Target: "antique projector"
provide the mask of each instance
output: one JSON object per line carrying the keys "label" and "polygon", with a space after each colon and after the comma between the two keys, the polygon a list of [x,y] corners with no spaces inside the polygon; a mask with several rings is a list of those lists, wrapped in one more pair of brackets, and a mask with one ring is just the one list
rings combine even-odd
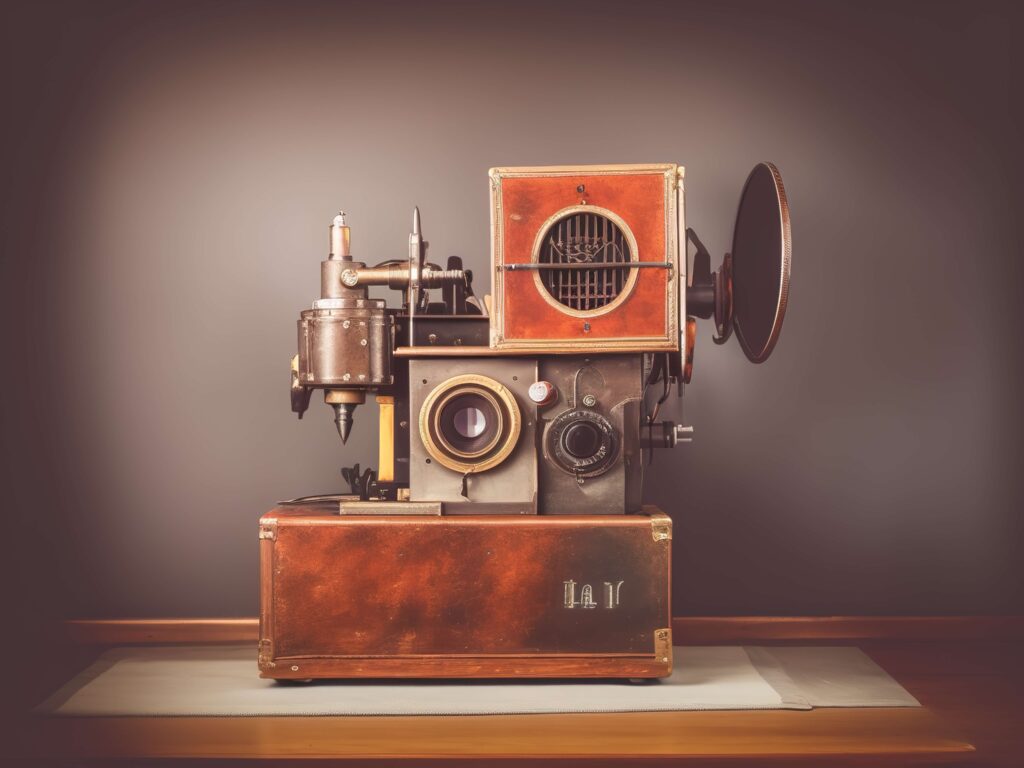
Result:
{"label": "antique projector", "polygon": [[[371,396],[378,406],[379,461],[376,469],[345,468],[343,493],[287,501],[261,518],[261,675],[296,680],[330,677],[665,676],[671,671],[670,568],[671,518],[642,503],[643,472],[654,451],[691,441],[691,428],[658,418],[663,402],[691,378],[697,318],[714,319],[717,344],[735,334],[750,361],[764,362],[778,339],[788,299],[790,256],[789,212],[778,169],[765,162],[754,167],[741,194],[731,250],[713,273],[709,253],[684,222],[684,169],[676,164],[491,169],[492,294],[477,298],[472,273],[454,256],[443,267],[429,261],[418,209],[414,212],[407,257],[374,264],[356,260],[346,216],[339,212],[330,227],[330,252],[321,265],[321,294],[298,320],[298,353],[292,361],[291,408],[302,417],[315,390],[322,390],[343,443],[351,433],[357,408]],[[372,285],[401,291],[400,307],[369,296]]]}

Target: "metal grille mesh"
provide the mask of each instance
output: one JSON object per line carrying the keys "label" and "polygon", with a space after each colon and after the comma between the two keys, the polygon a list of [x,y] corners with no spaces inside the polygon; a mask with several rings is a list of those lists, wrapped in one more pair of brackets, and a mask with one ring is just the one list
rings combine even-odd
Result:
{"label": "metal grille mesh", "polygon": [[551,268],[540,268],[539,273],[541,282],[552,297],[568,308],[579,311],[595,310],[607,305],[620,295],[629,276],[631,256],[628,242],[616,224],[600,214],[579,212],[568,215],[552,224],[543,238],[538,260],[542,264],[551,264]]}

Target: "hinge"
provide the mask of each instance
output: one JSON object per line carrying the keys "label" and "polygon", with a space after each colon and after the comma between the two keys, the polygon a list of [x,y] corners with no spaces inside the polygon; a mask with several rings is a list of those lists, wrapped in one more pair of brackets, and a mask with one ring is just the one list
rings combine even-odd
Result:
{"label": "hinge", "polygon": [[652,537],[655,542],[664,541],[670,541],[672,538],[672,519],[665,514],[653,515],[651,519],[652,533]]}
{"label": "hinge", "polygon": [[670,628],[656,629],[654,635],[654,650],[656,661],[667,664],[671,666],[673,661],[672,656],[672,632]]}

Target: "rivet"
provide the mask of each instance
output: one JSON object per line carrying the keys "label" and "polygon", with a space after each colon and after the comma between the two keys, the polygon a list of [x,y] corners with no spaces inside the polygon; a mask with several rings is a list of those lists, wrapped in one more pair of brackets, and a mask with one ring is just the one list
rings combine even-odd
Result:
{"label": "rivet", "polygon": [[292,672],[300,670],[298,665],[293,665],[290,668]]}

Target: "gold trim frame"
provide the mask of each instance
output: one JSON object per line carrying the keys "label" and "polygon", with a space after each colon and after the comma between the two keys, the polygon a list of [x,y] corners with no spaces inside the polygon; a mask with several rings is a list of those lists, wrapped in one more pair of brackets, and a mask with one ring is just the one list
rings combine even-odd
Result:
{"label": "gold trim frame", "polygon": [[[514,396],[504,385],[493,379],[479,374],[462,374],[448,379],[437,385],[425,398],[419,412],[419,424],[420,438],[430,457],[448,469],[465,474],[483,472],[499,465],[510,455],[516,446],[521,432],[521,412]],[[492,455],[480,461],[459,461],[445,453],[444,448],[436,443],[431,432],[434,409],[446,400],[454,388],[468,386],[488,391],[505,406],[509,421],[508,432],[501,447]],[[494,445],[490,445],[486,450],[493,450]]]}
{"label": "gold trim frame", "polygon": [[[489,170],[491,197],[491,248],[493,304],[490,320],[490,349],[549,354],[571,354],[583,351],[672,351],[680,349],[680,318],[685,310],[686,261],[682,244],[686,242],[683,204],[684,167],[676,164],[624,164],[599,166],[497,167]],[[664,177],[664,199],[665,253],[663,259],[652,259],[669,263],[665,294],[665,333],[660,336],[602,338],[506,339],[504,331],[505,309],[504,248],[504,213],[501,182],[506,178],[536,177],[637,175],[635,174],[658,174]],[[603,314],[620,305],[619,297],[608,306],[579,314],[554,300],[539,281],[539,275],[534,274],[534,283],[544,300],[565,314],[583,319]],[[612,212],[596,206],[582,205],[563,209],[548,219],[536,236],[531,261],[537,261],[537,243],[553,220],[575,209],[607,215]],[[613,214],[615,223],[622,222],[623,233],[628,235],[633,252],[630,261],[640,261],[631,229],[617,214]],[[631,268],[629,292],[624,291],[620,296],[628,298],[639,275],[639,267]]]}
{"label": "gold trim frame", "polygon": [[576,205],[562,209],[547,219],[538,231],[531,254],[531,263],[539,264],[540,253],[545,236],[556,223],[576,213],[592,213],[606,218],[619,228],[628,242],[630,247],[629,272],[625,283],[619,295],[607,304],[592,310],[576,310],[561,303],[550,294],[540,277],[541,269],[533,270],[534,284],[544,300],[562,313],[573,317],[584,318],[596,317],[610,312],[622,304],[631,294],[638,279],[639,269],[632,265],[640,261],[638,247],[634,235],[628,225],[619,215],[608,209],[597,206],[583,205]]}

